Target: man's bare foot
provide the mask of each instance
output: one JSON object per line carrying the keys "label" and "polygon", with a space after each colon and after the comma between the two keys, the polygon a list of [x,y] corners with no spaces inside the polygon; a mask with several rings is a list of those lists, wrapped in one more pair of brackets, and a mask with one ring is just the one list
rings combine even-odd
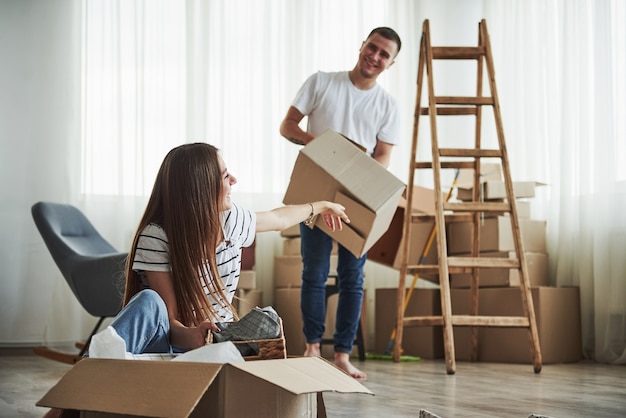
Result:
{"label": "man's bare foot", "polygon": [[336,352],[334,356],[334,362],[336,366],[343,370],[351,376],[356,379],[363,380],[367,378],[366,374],[358,369],[352,365],[350,361],[350,357],[349,353],[344,353]]}
{"label": "man's bare foot", "polygon": [[319,357],[321,353],[320,350],[320,345],[321,344],[317,343],[312,344],[306,343],[306,349],[304,355],[306,357]]}

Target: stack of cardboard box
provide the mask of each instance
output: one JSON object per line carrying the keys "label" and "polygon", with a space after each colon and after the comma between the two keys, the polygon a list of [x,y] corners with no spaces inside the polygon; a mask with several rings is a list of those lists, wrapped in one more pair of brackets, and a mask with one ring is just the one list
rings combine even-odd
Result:
{"label": "stack of cardboard box", "polygon": [[256,306],[262,307],[263,300],[262,299],[263,294],[261,290],[257,288],[257,280],[255,268],[255,243],[252,246],[244,248],[242,252],[242,259],[240,277],[233,304],[240,318],[244,316]]}
{"label": "stack of cardboard box", "polygon": [[[548,259],[546,244],[546,221],[533,219],[531,215],[531,207],[532,199],[535,195],[535,186],[541,183],[529,181],[514,181],[513,186],[522,240],[531,286],[549,286]],[[481,221],[480,234],[480,255],[487,257],[516,257],[510,215],[494,215],[487,216]],[[506,195],[500,164],[484,164],[481,168],[481,189],[479,194],[484,201],[503,201]],[[470,222],[450,223],[446,228],[447,234],[448,254],[456,256],[470,255],[471,249],[471,234],[474,226]],[[480,287],[497,287],[520,286],[519,271],[507,269],[483,269],[480,273]],[[473,170],[461,170],[458,181],[456,200],[471,201],[473,192]],[[451,288],[468,288],[470,283],[470,274],[456,274],[450,276]]]}
{"label": "stack of cardboard box", "polygon": [[[303,265],[300,253],[300,246],[299,225],[281,232],[283,239],[283,253],[274,258],[274,307],[282,318],[288,355],[303,355],[306,341],[302,330],[303,325],[300,308],[300,298],[302,269]],[[326,321],[326,332],[323,338],[331,338],[334,327],[335,314],[337,303],[337,295],[328,298]],[[331,255],[330,276],[329,280],[333,280],[332,276],[336,275],[337,259],[337,247],[335,242]]]}
{"label": "stack of cardboard box", "polygon": [[[521,233],[544,363],[574,362],[582,359],[580,319],[579,289],[549,287],[548,255],[546,248],[546,221],[531,218],[530,206],[535,193],[536,182],[513,182]],[[519,289],[520,279],[518,270],[502,269],[481,269],[479,273],[479,315],[496,316],[524,316]],[[478,332],[478,361],[532,363],[527,329],[514,329],[479,327]],[[516,257],[509,214],[496,214],[482,219],[480,229],[480,257]],[[441,327],[405,327],[402,346],[405,354],[431,358],[443,358],[443,335]],[[376,352],[383,352],[387,347],[395,321],[395,310],[389,309],[396,304],[397,289],[376,289]],[[397,226],[393,225],[369,253],[369,259],[399,269],[400,258],[399,251],[402,216]],[[404,316],[441,315],[440,291],[436,288],[417,288],[413,293]],[[469,222],[449,223],[446,227],[447,253],[452,256],[470,255],[473,224]],[[470,274],[450,274],[452,314],[470,314]],[[495,201],[505,199],[505,193],[500,166],[484,164],[481,173],[481,199]],[[423,248],[431,228],[413,228],[409,264],[419,264],[420,256],[425,255],[424,264],[437,264],[436,244],[426,253]],[[470,329],[466,327],[454,327],[455,353],[456,360],[469,360],[471,356]],[[460,172],[456,198],[460,200],[472,200],[473,172]],[[420,198],[428,199],[428,194],[433,195],[432,190],[416,188],[414,203],[417,212],[434,213],[434,207],[429,201],[415,202]],[[437,275],[419,277],[434,283],[440,282]],[[403,216],[403,207],[397,208]],[[394,248],[389,242],[397,243]]]}

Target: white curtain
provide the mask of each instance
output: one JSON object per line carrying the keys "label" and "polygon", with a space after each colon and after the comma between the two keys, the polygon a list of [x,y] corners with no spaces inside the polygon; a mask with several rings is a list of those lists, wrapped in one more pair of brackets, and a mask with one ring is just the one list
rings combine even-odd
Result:
{"label": "white curtain", "polygon": [[[396,63],[379,81],[400,101],[403,143],[394,150],[390,170],[400,178],[406,179],[415,101],[418,44],[423,20],[429,18],[434,45],[475,45],[479,19],[487,20],[496,62],[496,74],[514,178],[547,182],[533,203],[533,217],[546,218],[553,285],[580,285],[585,355],[603,362],[626,362],[626,224],[619,215],[624,211],[626,140],[624,125],[626,71],[624,61],[626,19],[623,2],[606,0],[426,1],[400,0],[285,0],[189,1],[159,0],[53,0],[48,7],[34,0],[2,3],[2,26],[17,14],[27,26],[47,27],[58,36],[40,36],[44,48],[30,42],[25,47],[46,51],[45,60],[62,65],[63,75],[40,64],[39,70],[58,77],[71,87],[71,100],[58,103],[59,92],[43,90],[42,120],[70,126],[49,142],[41,130],[27,135],[25,145],[36,149],[33,167],[51,167],[50,156],[54,154],[61,182],[42,170],[19,170],[21,183],[41,185],[16,198],[14,193],[1,221],[4,231],[15,232],[15,218],[25,231],[1,253],[9,270],[0,294],[3,317],[13,322],[0,332],[0,343],[36,343],[43,339],[66,341],[82,337],[94,320],[82,316],[47,256],[29,218],[28,205],[42,197],[78,204],[115,247],[127,249],[162,157],[174,145],[195,141],[209,142],[221,148],[229,169],[238,177],[237,199],[258,210],[279,205],[299,148],[279,137],[278,126],[299,86],[311,72],[352,69],[362,41],[375,25],[395,27],[404,42]],[[279,249],[278,239],[271,235],[257,238],[257,270],[271,278],[273,256]],[[3,177],[15,172],[18,162],[8,156],[8,135],[3,135]],[[395,286],[398,274],[391,270],[389,278],[368,274],[368,286]],[[465,80],[463,74],[451,74],[438,81],[447,86]],[[27,282],[34,288],[45,289],[33,306]],[[14,63],[12,76],[20,87],[21,67]],[[266,302],[271,303],[271,281],[263,284]],[[46,113],[60,107],[66,111],[57,118]],[[14,123],[7,134],[18,132],[22,125]],[[14,106],[2,98],[3,109]],[[51,153],[40,149],[45,143]]]}

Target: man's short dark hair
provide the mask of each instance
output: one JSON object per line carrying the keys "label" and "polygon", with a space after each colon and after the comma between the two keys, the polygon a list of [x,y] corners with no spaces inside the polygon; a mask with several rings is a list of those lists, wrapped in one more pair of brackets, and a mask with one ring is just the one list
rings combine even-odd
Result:
{"label": "man's short dark hair", "polygon": [[401,48],[401,40],[398,34],[392,29],[388,27],[379,27],[372,30],[368,36],[368,38],[375,34],[378,34],[389,40],[396,42],[398,48],[397,53],[399,53]]}

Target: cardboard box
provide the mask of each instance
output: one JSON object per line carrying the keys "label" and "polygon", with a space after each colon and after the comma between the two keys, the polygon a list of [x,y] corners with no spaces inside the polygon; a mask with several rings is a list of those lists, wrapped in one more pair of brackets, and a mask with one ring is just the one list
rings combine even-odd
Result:
{"label": "cardboard box", "polygon": [[[481,184],[487,181],[502,181],[503,179],[502,171],[500,163],[483,163],[481,164],[479,181]],[[474,169],[461,169],[456,183],[457,189],[472,189],[474,184]]]}
{"label": "cardboard box", "polygon": [[263,307],[263,303],[262,299],[263,293],[260,289],[252,289],[248,290],[242,289],[238,289],[233,300],[233,304],[235,307],[240,318],[244,316],[256,307]]}
{"label": "cardboard box", "polygon": [[[536,287],[531,289],[543,359],[544,364],[575,362],[582,360],[582,350],[579,291],[576,287]],[[478,361],[532,364],[528,328],[512,328],[478,327]],[[402,346],[404,354],[430,359],[444,358],[442,327],[406,327],[404,331]],[[520,288],[486,288],[479,291],[479,315],[502,316],[523,316]],[[397,289],[376,289],[376,352],[383,352],[395,323],[395,312]],[[406,316],[429,315],[441,315],[441,308],[439,289],[415,289],[408,306]],[[470,339],[472,329],[468,327],[454,327],[455,358],[459,361],[470,361],[471,344]],[[453,314],[469,314],[471,305],[470,299],[471,293],[469,289],[451,289],[451,305]]]}
{"label": "cardboard box", "polygon": [[[302,273],[303,265],[301,255],[282,255],[274,257],[274,287],[277,288],[301,287]],[[338,255],[330,255],[330,275],[336,274],[338,259]]]}
{"label": "cardboard box", "polygon": [[[582,359],[581,321],[579,287],[534,287],[531,291],[536,318],[543,364],[578,362]],[[488,362],[519,363],[532,364],[528,330],[524,328],[497,328],[479,327],[478,360]],[[523,312],[520,292],[519,288],[491,288],[479,290],[479,315],[522,316]],[[466,300],[462,303],[469,305],[470,290],[455,289],[452,295],[452,305],[459,304],[461,298]],[[469,346],[469,338],[459,339],[455,331],[455,346]]]}
{"label": "cardboard box", "polygon": [[255,255],[256,239],[251,246],[242,248],[241,265],[241,270],[253,270],[255,265]]}
{"label": "cardboard box", "polygon": [[240,276],[237,288],[247,290],[256,289],[257,286],[256,281],[256,271],[252,270],[243,270],[243,268],[240,272]]}
{"label": "cardboard box", "polygon": [[[480,252],[514,251],[515,247],[513,242],[511,222],[509,216],[500,216],[496,218],[490,218],[484,219],[481,223],[480,248]],[[525,252],[529,252],[546,253],[546,221],[541,220],[523,219],[519,219],[520,231],[524,249]],[[466,254],[471,252],[473,223],[469,222],[456,222],[447,225],[447,243],[449,255],[458,254]]]}
{"label": "cardboard box", "polygon": [[332,130],[328,130],[300,150],[291,177],[290,183],[283,200],[284,204],[300,204],[319,200],[338,201],[345,205],[351,220],[351,224],[345,224],[342,231],[330,231],[319,216],[314,225],[323,230],[359,258],[368,251],[389,227],[405,185],[385,168],[370,157],[348,139]]}
{"label": "cardboard box", "polygon": [[[274,300],[274,307],[283,320],[283,326],[286,342],[287,354],[290,356],[301,356],[304,352],[306,345],[306,340],[303,333],[303,324],[300,306],[300,288],[282,288],[280,289],[275,289]],[[338,297],[335,295],[329,298],[327,307],[326,322],[326,330],[323,338],[332,338],[335,323],[337,302]]]}
{"label": "cardboard box", "polygon": [[300,235],[300,224],[296,224],[280,232],[280,235],[287,238],[295,237],[299,237]]}
{"label": "cardboard box", "polygon": [[[389,345],[391,334],[396,324],[397,304],[397,288],[377,288],[375,296],[375,353],[384,354]],[[406,327],[403,331],[402,349],[404,355],[418,356],[425,359],[437,359],[443,357],[443,332],[441,326],[429,326],[427,327]],[[424,289],[418,288],[413,291],[404,315],[408,316],[437,315],[441,313],[441,303],[438,289]]]}
{"label": "cardboard box", "polygon": [[329,392],[373,394],[370,390],[326,361],[320,358],[295,358],[276,360],[253,361],[229,364],[194,363],[162,361],[92,359],[88,358],[81,361],[71,368],[51,390],[38,402],[38,406],[52,407],[82,411],[81,416],[85,418],[100,417],[203,417],[207,416],[224,417],[301,417],[317,417],[320,412],[325,416],[322,393]]}
{"label": "cardboard box", "polygon": [[[481,269],[479,272],[479,287],[520,287],[520,278],[519,271],[515,269],[496,268],[498,269]],[[545,286],[549,286],[549,276],[548,255],[544,253],[535,253],[527,252],[525,253],[529,278],[531,287]],[[454,288],[469,288],[471,278],[471,274],[450,274],[450,286]],[[508,258],[516,258],[515,252],[494,252],[492,253],[482,253],[481,257]]]}
{"label": "cardboard box", "polygon": [[[406,204],[406,199],[402,198],[396,209],[389,228],[368,252],[368,259],[399,270],[402,259],[401,249],[403,244],[403,228]],[[409,264],[418,264],[421,258],[427,242],[434,225],[434,220],[412,224],[411,247],[409,251]],[[435,195],[432,189],[415,186],[413,193],[413,207],[415,213],[435,214]],[[437,248],[435,239],[425,259],[422,264],[437,264]],[[437,277],[429,278],[436,281]]]}
{"label": "cardboard box", "polygon": [[[481,184],[482,188],[480,194],[483,200],[498,200],[507,198],[506,194],[505,183],[502,181],[487,180]],[[531,198],[535,196],[535,190],[536,186],[544,185],[542,183],[531,181],[513,181],[513,192],[516,199],[523,198]],[[472,201],[473,187],[465,188],[459,187],[457,193],[457,199],[464,201]]]}

